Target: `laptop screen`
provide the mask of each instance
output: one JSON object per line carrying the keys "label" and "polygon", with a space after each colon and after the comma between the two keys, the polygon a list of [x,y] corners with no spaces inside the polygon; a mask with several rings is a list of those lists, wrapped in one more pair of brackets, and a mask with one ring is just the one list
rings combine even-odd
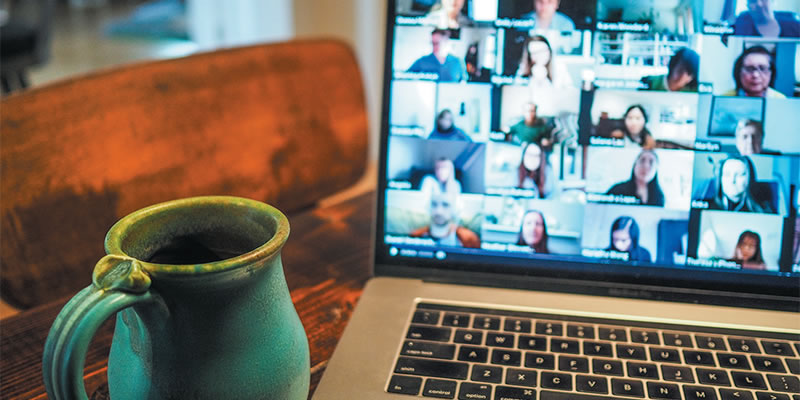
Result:
{"label": "laptop screen", "polygon": [[463,270],[627,281],[796,295],[800,273],[800,90],[800,2],[789,0],[630,1],[626,0],[400,0],[390,2],[376,255],[378,263],[410,265],[440,271]]}

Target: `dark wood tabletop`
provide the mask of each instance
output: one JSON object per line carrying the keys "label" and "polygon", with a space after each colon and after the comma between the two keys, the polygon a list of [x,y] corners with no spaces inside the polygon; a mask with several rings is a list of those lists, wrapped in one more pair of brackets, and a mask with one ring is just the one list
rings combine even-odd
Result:
{"label": "dark wood tabletop", "polygon": [[[290,216],[291,234],[282,252],[284,269],[293,300],[308,337],[311,362],[311,384],[310,397],[317,385],[371,272],[370,247],[371,222],[374,193],[367,193],[347,200]],[[0,399],[47,399],[42,379],[42,352],[49,329],[56,316],[68,299],[64,298],[23,312],[0,321]],[[110,318],[97,333],[87,354],[85,371],[86,387],[91,399],[107,399],[106,365],[115,323]],[[92,277],[87,272],[87,286]]]}

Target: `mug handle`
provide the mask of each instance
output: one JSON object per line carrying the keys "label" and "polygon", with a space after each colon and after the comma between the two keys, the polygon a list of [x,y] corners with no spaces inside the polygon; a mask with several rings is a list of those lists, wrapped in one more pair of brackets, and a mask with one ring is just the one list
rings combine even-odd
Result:
{"label": "mug handle", "polygon": [[46,341],[43,357],[43,375],[45,387],[49,398],[55,400],[79,399],[84,400],[88,399],[84,386],[83,374],[86,354],[90,342],[97,330],[104,321],[119,311],[136,304],[150,303],[160,297],[150,289],[151,279],[138,260],[130,257],[118,255],[106,255],[98,261],[93,272],[93,283],[73,297],[64,307],[55,319]]}

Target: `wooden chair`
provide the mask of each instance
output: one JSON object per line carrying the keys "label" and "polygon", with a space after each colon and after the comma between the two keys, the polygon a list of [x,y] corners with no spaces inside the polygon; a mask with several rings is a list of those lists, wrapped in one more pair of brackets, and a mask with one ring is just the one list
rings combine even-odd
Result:
{"label": "wooden chair", "polygon": [[262,45],[224,50],[176,59],[142,63],[91,74],[3,98],[0,125],[0,264],[0,296],[14,307],[27,308],[74,293],[90,283],[93,264],[104,254],[103,242],[106,231],[122,216],[148,205],[172,199],[198,195],[222,194],[248,197],[267,202],[288,213],[314,206],[315,202],[355,183],[366,169],[368,131],[361,75],[352,51],[340,42],[321,40]]}

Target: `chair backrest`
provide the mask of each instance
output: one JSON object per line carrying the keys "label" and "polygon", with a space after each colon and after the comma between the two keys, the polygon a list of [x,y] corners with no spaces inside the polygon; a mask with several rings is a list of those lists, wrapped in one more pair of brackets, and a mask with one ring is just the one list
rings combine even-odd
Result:
{"label": "chair backrest", "polygon": [[9,96],[0,102],[0,197],[0,263],[0,293],[7,303],[25,308],[71,294],[90,283],[93,265],[103,254],[105,232],[122,216],[151,204],[182,197],[217,194],[243,196],[267,202],[289,213],[313,206],[316,201],[355,183],[366,168],[368,129],[361,76],[351,49],[338,41],[316,40],[236,48],[175,59],[142,63],[104,71]]}

